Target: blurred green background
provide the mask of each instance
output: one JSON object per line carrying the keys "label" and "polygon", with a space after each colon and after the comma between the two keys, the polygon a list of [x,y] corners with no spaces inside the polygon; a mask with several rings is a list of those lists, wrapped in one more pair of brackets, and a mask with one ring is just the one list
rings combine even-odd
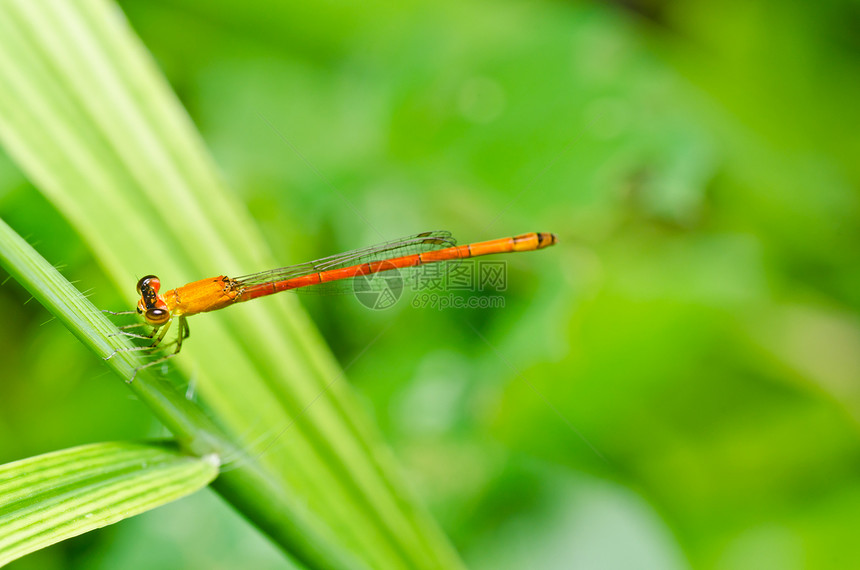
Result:
{"label": "blurred green background", "polygon": [[[451,229],[464,243],[530,231],[554,231],[562,242],[548,251],[509,257],[504,309],[415,309],[406,299],[390,310],[372,312],[351,298],[302,298],[404,466],[411,481],[472,568],[843,568],[860,565],[860,440],[860,204],[860,109],[860,6],[853,2],[700,1],[557,2],[313,3],[128,0],[120,4],[193,118],[233,189],[240,194],[285,265],[380,241],[430,229]],[[164,435],[163,429],[94,356],[12,281],[0,288],[0,462],[83,443]],[[281,554],[209,491],[31,555],[9,568],[285,568]],[[77,236],[4,154],[0,156],[0,215],[102,307],[120,309],[134,303],[134,289],[114,291]]]}

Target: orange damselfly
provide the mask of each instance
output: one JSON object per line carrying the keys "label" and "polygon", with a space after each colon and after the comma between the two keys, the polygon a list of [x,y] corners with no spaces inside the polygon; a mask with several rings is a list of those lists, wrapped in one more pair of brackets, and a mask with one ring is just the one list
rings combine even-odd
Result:
{"label": "orange damselfly", "polygon": [[127,334],[139,338],[154,339],[150,346],[124,350],[140,350],[153,349],[163,340],[174,318],[179,322],[175,353],[144,365],[150,366],[178,353],[184,339],[188,337],[189,330],[186,318],[195,314],[217,310],[238,303],[284,291],[310,288],[316,290],[347,290],[343,285],[357,278],[397,269],[411,269],[427,264],[459,260],[491,254],[539,250],[557,243],[556,235],[549,233],[532,233],[458,246],[448,231],[435,231],[422,233],[369,247],[355,250],[308,262],[234,278],[223,275],[193,282],[161,294],[161,282],[156,275],[148,275],[138,280],[137,291],[140,297],[136,310],[153,329],[150,335]]}

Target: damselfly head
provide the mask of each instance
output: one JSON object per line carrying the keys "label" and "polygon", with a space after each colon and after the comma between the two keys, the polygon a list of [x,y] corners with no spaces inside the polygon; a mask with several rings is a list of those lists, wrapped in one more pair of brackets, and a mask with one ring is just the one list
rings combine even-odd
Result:
{"label": "damselfly head", "polygon": [[157,294],[160,288],[160,280],[157,276],[153,275],[147,275],[139,280],[137,284],[137,290],[138,294],[144,295],[146,290],[152,289],[157,296]]}
{"label": "damselfly head", "polygon": [[154,307],[146,310],[144,313],[144,317],[148,324],[157,327],[166,324],[170,319],[170,312],[165,308]]}
{"label": "damselfly head", "polygon": [[160,281],[158,277],[154,275],[147,275],[139,280],[137,286],[137,291],[141,296],[138,304],[137,311],[143,315],[148,324],[157,327],[164,325],[170,320],[170,312],[165,302],[158,294],[160,287]]}

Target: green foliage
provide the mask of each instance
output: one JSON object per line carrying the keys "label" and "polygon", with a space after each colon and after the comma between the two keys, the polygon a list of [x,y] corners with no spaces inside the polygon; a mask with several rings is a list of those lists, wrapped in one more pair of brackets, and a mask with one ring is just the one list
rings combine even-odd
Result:
{"label": "green foliage", "polygon": [[0,563],[4,565],[18,557],[60,541],[121,520],[185,496],[209,484],[218,474],[217,459],[188,457],[169,444],[117,442],[87,445],[34,457],[0,466]]}
{"label": "green foliage", "polygon": [[[857,7],[849,1],[786,4],[768,0],[713,2],[562,3],[556,2],[315,3],[122,0],[121,7],[192,118],[234,193],[227,205],[203,210],[205,217],[236,209],[263,236],[233,259],[217,258],[222,244],[201,243],[179,223],[125,242],[156,203],[192,217],[156,187],[133,202],[110,203],[113,181],[97,199],[62,205],[43,200],[13,163],[0,157],[0,215],[104,309],[132,307],[136,278],[158,272],[168,288],[217,273],[241,274],[316,258],[421,230],[450,229],[463,241],[534,230],[556,231],[562,240],[554,249],[509,259],[503,310],[414,309],[407,298],[390,311],[370,312],[350,298],[301,300],[420,494],[471,568],[840,568],[860,565],[853,531],[860,523],[857,379],[860,375],[860,228],[858,148]],[[5,461],[92,441],[163,436],[120,382],[103,381],[104,364],[81,346],[11,282],[1,289],[0,457]],[[140,541],[161,545],[159,567],[213,566],[212,545],[262,564],[272,559],[229,512],[202,494],[25,557],[16,566],[141,568]],[[177,387],[205,373],[243,385],[246,370],[205,371],[202,363],[225,352],[259,352],[258,340],[235,340],[226,333],[264,311],[267,335],[294,326],[282,307],[296,302],[275,297],[191,320],[191,339],[165,373]],[[247,454],[303,467],[290,449],[270,448],[264,420],[235,437]],[[317,334],[305,329],[263,346],[269,354],[316,342]],[[545,403],[544,398],[607,459],[602,461]],[[309,484],[293,495],[315,507],[319,500]],[[238,414],[267,415],[276,400]],[[320,392],[312,390],[297,397],[302,409]],[[119,220],[107,235],[88,227]],[[291,426],[279,438],[292,444],[299,433]],[[218,218],[218,231],[229,235],[232,221]],[[75,189],[102,183],[87,174]],[[91,252],[115,241],[117,252]],[[192,521],[164,531],[169,520]]]}

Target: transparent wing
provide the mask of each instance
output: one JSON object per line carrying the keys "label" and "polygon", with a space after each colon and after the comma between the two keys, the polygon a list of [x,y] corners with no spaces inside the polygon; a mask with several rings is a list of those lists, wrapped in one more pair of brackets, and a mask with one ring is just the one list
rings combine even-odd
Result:
{"label": "transparent wing", "polygon": [[[358,249],[303,263],[243,276],[233,279],[241,286],[247,286],[275,282],[320,272],[343,268],[370,262],[387,260],[456,246],[456,241],[448,231],[433,231],[418,234],[364,248]],[[342,279],[295,289],[297,293],[314,294],[335,294],[354,293],[358,290],[385,288],[389,287],[392,279],[399,279],[404,282],[408,281],[415,272],[422,268],[408,268],[374,275]]]}

